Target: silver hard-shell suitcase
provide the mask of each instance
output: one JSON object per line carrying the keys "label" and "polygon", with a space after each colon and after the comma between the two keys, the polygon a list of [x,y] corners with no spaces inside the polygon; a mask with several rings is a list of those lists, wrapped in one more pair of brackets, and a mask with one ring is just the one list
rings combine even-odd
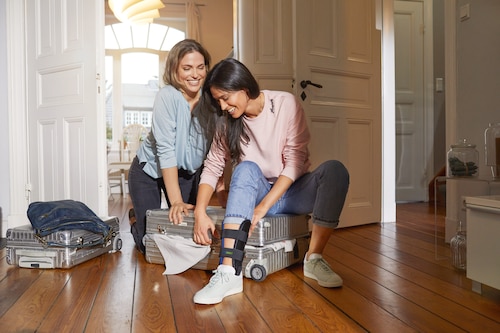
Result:
{"label": "silver hard-shell suitcase", "polygon": [[[8,264],[26,268],[69,268],[108,252],[115,252],[121,249],[122,243],[119,231],[119,221],[117,217],[105,217],[101,219],[106,223],[111,226],[112,232],[111,237],[101,244],[103,236],[86,230],[75,229],[55,232],[43,237],[40,241],[35,235],[32,226],[28,224],[18,227],[8,229],[6,234],[7,242],[6,248],[7,252],[6,260]],[[43,243],[56,243],[61,245],[55,246],[48,246]]]}
{"label": "silver hard-shell suitcase", "polygon": [[[258,270],[263,271],[260,278],[254,278],[251,273],[252,269],[245,276],[261,281],[267,275],[301,260],[307,250],[309,232],[308,215],[294,215],[281,214],[265,217],[260,221],[246,243],[252,248],[243,262],[244,268],[253,259],[251,266],[257,265],[254,269],[254,276],[258,275]],[[192,213],[184,219],[183,224],[175,225],[168,221],[168,209],[157,209],[146,211],[146,235],[144,239],[146,250],[145,257],[148,262],[156,264],[164,264],[164,260],[151,234],[156,233],[178,235],[187,238],[193,238],[194,217]],[[220,239],[214,236],[210,253],[203,259],[192,267],[196,269],[211,270],[216,269],[219,263]],[[258,249],[277,242],[293,239],[302,239],[297,241],[300,259],[295,258],[298,252],[290,253],[284,251],[270,252],[269,247]],[[208,207],[207,213],[215,223],[217,232],[220,237],[222,221],[226,210],[220,207]],[[307,240],[307,246],[303,245]]]}
{"label": "silver hard-shell suitcase", "polygon": [[[146,234],[143,240],[145,245],[145,258],[149,263],[160,264],[165,263],[162,255],[155,241],[151,236],[153,234],[168,234],[181,236],[189,239],[193,239],[194,221],[194,216],[192,210],[189,215],[184,217],[183,223],[177,225],[168,221],[168,209],[155,209],[146,211]],[[213,236],[213,240],[210,253],[203,259],[192,267],[196,269],[208,270],[215,269],[219,263],[220,241],[220,237],[222,222],[224,217],[225,209],[215,206],[209,206],[207,209],[207,214],[214,222],[216,226],[217,234]]]}
{"label": "silver hard-shell suitcase", "polygon": [[278,214],[279,215],[266,216],[259,221],[251,236],[248,239],[247,244],[254,246],[262,246],[284,240],[288,240],[308,236],[309,234],[309,215],[300,215]]}
{"label": "silver hard-shell suitcase", "polygon": [[[276,246],[279,242],[256,247],[247,245],[245,248],[245,257],[243,261],[243,265],[244,277],[251,278],[256,281],[263,281],[268,275],[278,271],[294,264],[302,261],[309,247],[309,236],[304,236],[293,240],[294,243],[293,250],[289,251],[284,247]],[[291,240],[284,240],[287,241],[293,241]]]}
{"label": "silver hard-shell suitcase", "polygon": [[[247,244],[257,246],[261,246],[283,240],[306,236],[309,234],[308,215],[299,215],[277,214],[279,215],[266,216],[259,221],[251,236],[248,239]],[[178,235],[187,238],[193,238],[194,217],[192,212],[184,218],[182,223],[177,225],[168,221],[168,209],[154,209],[146,211],[146,234],[151,234],[156,233]],[[219,232],[221,227],[225,212],[223,208],[210,205],[207,209],[207,214],[211,217]]]}

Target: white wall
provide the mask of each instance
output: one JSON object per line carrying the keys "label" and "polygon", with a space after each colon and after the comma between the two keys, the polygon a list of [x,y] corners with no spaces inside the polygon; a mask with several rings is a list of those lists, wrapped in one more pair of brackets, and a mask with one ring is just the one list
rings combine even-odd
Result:
{"label": "white wall", "polygon": [[470,19],[461,22],[457,15],[457,126],[456,131],[458,138],[464,138],[476,144],[479,152],[479,176],[483,177],[492,175],[490,169],[486,167],[484,157],[484,131],[490,122],[500,122],[500,0],[458,0],[457,5],[457,12],[462,5],[470,4]]}
{"label": "white wall", "polygon": [[10,189],[9,174],[9,148],[8,150],[10,137],[8,130],[9,119],[8,116],[8,100],[7,81],[4,79],[7,77],[6,22],[6,0],[0,0],[0,78],[4,78],[0,80],[0,155],[2,158],[0,165],[0,236],[5,234],[6,230],[1,230],[3,224],[2,221],[6,219],[9,214],[10,199],[9,198]]}
{"label": "white wall", "polygon": [[214,65],[218,62],[227,57],[233,46],[233,0],[207,0],[203,1],[196,1],[196,3],[203,3],[207,5],[203,6],[200,6],[200,34],[201,42],[206,49],[210,52],[212,59],[212,65]]}

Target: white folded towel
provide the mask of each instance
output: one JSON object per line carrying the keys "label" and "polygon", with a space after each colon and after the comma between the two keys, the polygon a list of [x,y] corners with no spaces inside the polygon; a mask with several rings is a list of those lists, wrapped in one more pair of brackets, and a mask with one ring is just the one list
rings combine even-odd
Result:
{"label": "white folded towel", "polygon": [[153,234],[153,239],[157,245],[164,259],[166,269],[162,275],[179,274],[190,268],[208,255],[211,251],[210,246],[196,244],[192,239],[188,239],[178,235],[158,234]]}

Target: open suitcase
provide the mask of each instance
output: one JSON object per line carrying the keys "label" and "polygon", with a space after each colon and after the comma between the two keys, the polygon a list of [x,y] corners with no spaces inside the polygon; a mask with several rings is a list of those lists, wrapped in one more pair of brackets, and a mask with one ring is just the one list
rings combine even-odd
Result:
{"label": "open suitcase", "polygon": [[[308,223],[309,215],[293,215],[279,214],[281,215],[266,216],[260,221],[250,237],[248,238],[245,257],[243,265],[246,276],[255,280],[262,281],[267,275],[289,266],[303,259],[309,243],[309,228]],[[157,209],[146,211],[146,235],[144,239],[146,248],[145,257],[148,262],[156,264],[165,264],[159,249],[150,234],[158,233],[178,235],[188,238],[193,238],[194,215],[186,216],[182,224],[176,225],[168,221],[168,209]],[[219,263],[220,239],[214,237],[210,253],[191,268],[209,270],[216,269]],[[226,210],[220,207],[208,207],[207,213],[215,223],[217,232],[220,237],[222,221]],[[277,251],[273,250],[279,247],[278,242],[297,240],[294,247],[293,251],[286,251],[284,247]]]}
{"label": "open suitcase", "polygon": [[[7,242],[7,263],[11,265],[15,265],[26,268],[69,268],[108,252],[115,252],[121,249],[122,243],[119,231],[119,221],[117,217],[106,217],[102,220],[112,227],[112,237],[104,242],[102,234],[97,234],[90,231],[77,229],[62,231],[58,231],[43,237],[41,242],[36,236],[31,225],[26,225],[9,229],[6,234]],[[42,241],[50,243],[56,243],[61,245],[45,246]]]}

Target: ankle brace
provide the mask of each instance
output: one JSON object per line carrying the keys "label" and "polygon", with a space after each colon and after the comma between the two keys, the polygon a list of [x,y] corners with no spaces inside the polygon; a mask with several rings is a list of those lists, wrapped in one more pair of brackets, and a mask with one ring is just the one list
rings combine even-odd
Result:
{"label": "ankle brace", "polygon": [[234,248],[222,248],[220,254],[220,258],[227,257],[232,258],[232,264],[235,269],[237,276],[241,273],[242,268],[242,264],[244,256],[244,248],[246,244],[248,238],[248,234],[251,224],[251,220],[244,220],[241,224],[238,230],[223,229],[222,234],[223,239],[227,238],[231,238],[235,240]]}

